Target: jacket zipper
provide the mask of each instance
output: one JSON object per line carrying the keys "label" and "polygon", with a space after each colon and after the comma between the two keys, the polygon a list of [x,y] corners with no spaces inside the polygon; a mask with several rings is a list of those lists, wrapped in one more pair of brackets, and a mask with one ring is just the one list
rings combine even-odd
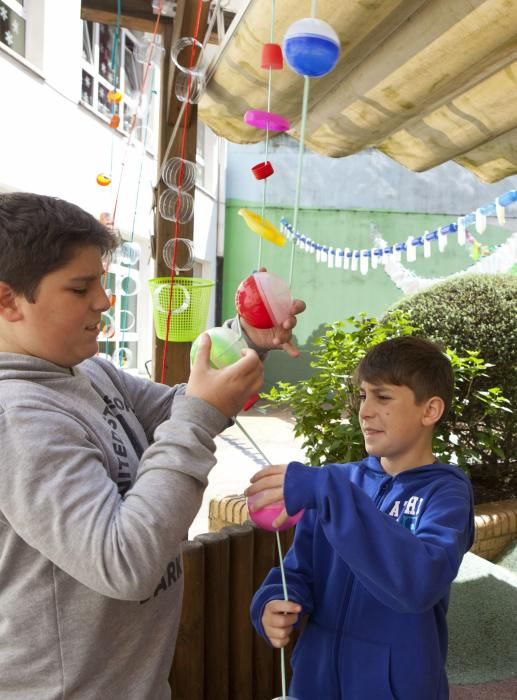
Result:
{"label": "jacket zipper", "polygon": [[[339,673],[339,661],[341,654],[341,649],[344,637],[347,623],[350,612],[349,602],[352,596],[353,590],[356,584],[357,579],[350,569],[349,580],[343,597],[340,610],[339,619],[343,618],[343,612],[346,603],[346,611],[344,617],[342,626],[337,626],[337,637],[339,640],[337,647],[337,653],[335,659],[335,667],[337,682],[337,687],[341,688]],[[374,500],[375,505],[379,508],[383,500],[386,493],[391,490],[393,483],[393,477],[389,477],[382,481],[376,494]],[[342,633],[339,637],[339,629],[342,628]]]}

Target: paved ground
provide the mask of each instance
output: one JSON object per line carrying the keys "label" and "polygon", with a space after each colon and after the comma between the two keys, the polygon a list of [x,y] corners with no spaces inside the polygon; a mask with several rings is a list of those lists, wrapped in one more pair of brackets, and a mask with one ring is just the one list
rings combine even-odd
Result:
{"label": "paved ground", "polygon": [[[448,671],[451,684],[451,700],[517,700],[517,573],[470,554],[465,557],[457,580],[453,585],[449,615],[450,638]],[[239,425],[234,425],[217,438],[217,453],[218,463],[211,473],[202,507],[189,532],[190,537],[208,530],[208,505],[211,497],[241,494],[251,475],[267,463],[264,456],[274,464],[304,458],[300,439],[294,439],[292,418],[286,412],[269,410],[265,413],[255,407],[238,418]],[[241,427],[253,438],[256,447],[249,441]]]}

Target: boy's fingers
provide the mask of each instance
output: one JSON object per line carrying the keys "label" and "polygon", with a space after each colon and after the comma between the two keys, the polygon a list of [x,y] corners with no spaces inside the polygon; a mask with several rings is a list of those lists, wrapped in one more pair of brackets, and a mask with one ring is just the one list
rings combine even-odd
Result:
{"label": "boy's fingers", "polygon": [[200,337],[194,362],[194,366],[197,365],[204,367],[210,366],[210,361],[211,339],[209,333],[203,333]]}
{"label": "boy's fingers", "polygon": [[273,528],[277,528],[281,527],[288,518],[289,517],[286,510],[285,511],[285,507],[280,514],[272,523]]}
{"label": "boy's fingers", "polygon": [[[267,492],[262,495],[251,503],[248,503],[248,509],[252,512],[260,510],[264,507],[268,505],[279,503],[283,500],[283,488],[278,488],[276,489],[268,489]],[[254,494],[250,493],[246,496],[253,496]]]}
{"label": "boy's fingers", "polygon": [[271,465],[260,470],[251,476],[250,480],[253,484],[263,478],[267,477],[281,473],[285,471],[286,465],[284,464],[277,465]]}
{"label": "boy's fingers", "polygon": [[299,357],[300,353],[298,349],[293,343],[289,342],[285,343],[284,342],[281,346],[282,348],[289,356],[294,358]]}

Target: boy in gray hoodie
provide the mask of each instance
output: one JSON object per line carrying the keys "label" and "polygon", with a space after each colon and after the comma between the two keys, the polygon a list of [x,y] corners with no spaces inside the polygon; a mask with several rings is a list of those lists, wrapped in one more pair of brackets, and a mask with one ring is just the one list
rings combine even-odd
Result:
{"label": "boy in gray hoodie", "polygon": [[201,503],[208,473],[214,464],[214,438],[262,385],[263,369],[257,352],[282,345],[293,356],[297,352],[290,342],[296,314],[303,310],[303,302],[295,301],[288,321],[269,332],[243,327],[255,348],[246,350],[239,362],[219,371],[209,366],[210,339],[204,335],[188,383],[171,388],[129,375],[96,356],[100,316],[110,305],[102,285],[103,259],[119,243],[113,234],[83,210],[60,199],[21,193],[0,196],[0,480],[0,700],[169,700],[168,680],[179,620],[183,588],[180,546]]}

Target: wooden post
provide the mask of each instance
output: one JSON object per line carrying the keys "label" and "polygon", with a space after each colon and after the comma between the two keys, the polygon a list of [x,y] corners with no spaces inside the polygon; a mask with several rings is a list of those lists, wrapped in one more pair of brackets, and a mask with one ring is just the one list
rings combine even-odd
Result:
{"label": "wooden post", "polygon": [[198,535],[194,540],[203,543],[205,554],[205,617],[204,621],[205,631],[205,675],[204,683],[205,687],[204,700],[229,700],[229,630],[228,625],[230,600],[228,583],[229,579],[229,556],[230,548],[228,535],[218,532]]}
{"label": "wooden post", "polygon": [[172,690],[172,697],[176,700],[204,700],[204,634],[205,600],[204,549],[201,542],[189,541],[183,543],[182,548],[184,579],[184,591],[182,612],[175,654],[169,680]]}
{"label": "wooden post", "polygon": [[[170,51],[176,40],[183,37],[192,37],[195,32],[198,2],[178,2],[178,10],[173,29],[167,26],[162,36],[165,50],[161,78],[161,90],[159,163],[162,165],[179,113],[179,104],[175,95],[174,84],[175,80],[174,65],[170,59]],[[190,370],[190,343],[169,342],[167,344],[165,363],[164,384],[172,385],[186,381]],[[197,105],[188,104],[188,122],[185,130],[183,114],[168,158],[181,157],[196,162],[197,118]],[[161,179],[155,193],[156,200],[155,221],[155,277],[169,277],[171,272],[163,260],[163,249],[167,241],[175,237],[175,223],[162,218],[158,209],[159,198],[165,188]],[[161,381],[165,342],[155,337],[153,359],[153,377],[155,381]],[[199,26],[199,41],[203,40],[206,28],[210,3],[203,2]],[[179,225],[178,237],[193,240],[194,221],[192,218],[188,223]],[[181,273],[185,276],[192,276],[192,271]],[[182,153],[182,142],[185,133],[185,147]]]}
{"label": "wooden post", "polygon": [[229,674],[229,694],[230,700],[252,700],[252,686],[253,682],[252,667],[253,631],[251,624],[249,610],[253,589],[253,528],[249,524],[226,526],[220,531],[230,536],[230,567],[229,590],[230,597],[229,626],[230,663]]}
{"label": "wooden post", "polygon": [[[264,639],[254,633],[253,640],[253,700],[271,700],[273,691],[273,650]],[[256,590],[261,584],[266,575],[274,564],[275,552],[276,547],[274,534],[270,532],[254,527],[254,548],[253,589]]]}

